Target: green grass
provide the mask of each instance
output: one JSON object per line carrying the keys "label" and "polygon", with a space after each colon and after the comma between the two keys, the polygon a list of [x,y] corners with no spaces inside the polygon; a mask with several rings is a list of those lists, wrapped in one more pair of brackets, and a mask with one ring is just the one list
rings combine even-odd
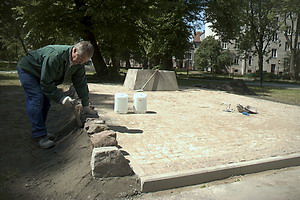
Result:
{"label": "green grass", "polygon": [[0,64],[0,71],[7,71],[16,70],[17,63],[15,62],[9,62],[1,61]]}
{"label": "green grass", "polygon": [[184,86],[193,87],[199,85],[209,85],[207,84],[214,86],[220,86],[225,83],[229,81],[227,80],[221,80],[205,79],[189,78],[177,78],[178,84],[180,86]]}
{"label": "green grass", "polygon": [[[282,103],[300,106],[300,88],[291,89],[291,88],[276,87],[262,86],[264,87],[256,86],[247,86],[252,90],[258,95],[257,98],[259,98]],[[213,75],[208,73],[204,73],[200,72],[198,73],[194,72],[187,75],[186,71],[177,73],[179,86],[184,86],[193,87],[197,85],[220,86],[229,81],[234,79],[227,76],[221,75],[223,76]],[[282,83],[285,84],[293,84],[300,85],[299,81],[283,80],[279,80],[269,80],[266,82],[272,82],[278,84]],[[234,78],[244,79],[252,81],[250,78],[244,77],[239,76]]]}
{"label": "green grass", "polygon": [[3,85],[20,85],[20,82],[18,78],[18,74],[16,73],[0,73],[0,86]]}
{"label": "green grass", "polygon": [[257,86],[247,86],[251,89],[258,94],[260,98],[273,101],[289,104],[296,105],[300,106],[300,88],[296,89],[284,88],[280,88],[264,86],[263,87]]}

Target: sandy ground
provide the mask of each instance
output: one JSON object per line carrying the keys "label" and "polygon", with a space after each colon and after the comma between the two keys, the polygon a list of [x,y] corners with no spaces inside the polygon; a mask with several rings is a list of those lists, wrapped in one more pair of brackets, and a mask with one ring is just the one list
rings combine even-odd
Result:
{"label": "sandy ground", "polygon": [[[131,97],[134,91],[130,91],[120,85],[90,84],[91,100],[93,104],[112,129],[118,132],[118,139],[120,146],[133,158],[132,165],[135,161],[138,167],[142,163],[144,167],[139,167],[138,172],[144,175],[162,173],[167,173],[171,170],[184,170],[185,163],[195,167],[240,161],[247,159],[255,159],[259,157],[272,154],[273,156],[295,152],[299,152],[300,107],[259,100],[254,98],[201,89],[186,89],[174,92],[146,92],[148,96],[148,113],[144,115],[134,115],[131,107],[128,115],[121,115],[113,112],[115,92],[127,92]],[[78,130],[73,122],[72,115],[69,110],[65,110],[59,105],[53,105],[48,121],[49,131],[55,132],[59,134],[54,148],[49,150],[40,150],[30,138],[30,126],[25,113],[23,92],[21,86],[0,86],[0,167],[0,199],[125,199],[137,193],[140,186],[137,177],[113,178],[109,180],[96,180],[91,177],[90,157],[92,149],[88,137],[82,130]],[[226,105],[221,103],[231,103],[233,109],[237,103],[258,107],[259,115],[244,116],[236,112],[224,112]],[[180,156],[184,150],[187,154],[183,155],[192,159],[182,160],[182,164],[166,168],[164,164],[159,169],[154,167],[153,163],[165,164],[172,164],[165,160],[160,163],[157,152],[162,152],[162,156]],[[253,154],[240,154],[239,150],[255,151]],[[232,145],[236,145],[235,151],[228,155],[228,151]],[[209,150],[208,144],[217,144]],[[136,149],[140,144],[144,145],[143,149]],[[198,159],[203,159],[210,162],[198,162]],[[218,141],[221,136],[226,143]],[[266,141],[271,144],[265,149]],[[165,148],[161,151],[155,149],[161,147]],[[198,156],[194,151],[202,151]],[[132,97],[128,104],[132,106]],[[240,139],[240,132],[245,136]],[[195,142],[202,144],[195,146]]]}

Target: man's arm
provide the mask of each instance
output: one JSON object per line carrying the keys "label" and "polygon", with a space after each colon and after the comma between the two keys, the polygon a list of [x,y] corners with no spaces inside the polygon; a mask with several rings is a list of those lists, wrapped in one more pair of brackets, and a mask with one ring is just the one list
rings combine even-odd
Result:
{"label": "man's arm", "polygon": [[89,105],[89,93],[86,76],[85,74],[85,70],[84,66],[82,66],[77,69],[76,73],[73,74],[71,78],[74,86],[78,95],[81,100],[83,108],[84,107]]}
{"label": "man's arm", "polygon": [[64,93],[57,89],[57,87],[54,80],[57,78],[58,65],[59,67],[60,65],[56,56],[47,56],[42,63],[41,76],[40,82],[42,90],[46,96],[47,96],[52,100],[53,100],[58,103],[65,97]]}

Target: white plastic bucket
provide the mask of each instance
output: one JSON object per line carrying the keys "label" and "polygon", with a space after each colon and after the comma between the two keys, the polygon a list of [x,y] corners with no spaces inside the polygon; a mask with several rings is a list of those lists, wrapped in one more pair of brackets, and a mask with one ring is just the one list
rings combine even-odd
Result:
{"label": "white plastic bucket", "polygon": [[116,113],[125,114],[128,112],[128,95],[124,93],[116,93],[114,97],[114,110]]}
{"label": "white plastic bucket", "polygon": [[135,93],[133,97],[133,109],[134,113],[142,114],[147,112],[147,95],[144,93]]}

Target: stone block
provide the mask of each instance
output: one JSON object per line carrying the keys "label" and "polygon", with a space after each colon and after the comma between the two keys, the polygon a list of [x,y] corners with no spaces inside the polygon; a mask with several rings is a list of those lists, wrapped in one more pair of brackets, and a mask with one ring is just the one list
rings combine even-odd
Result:
{"label": "stone block", "polygon": [[85,126],[84,124],[84,129],[86,130],[88,134],[93,134],[103,131],[108,130],[108,126],[106,125],[104,120],[88,118],[86,121]]}
{"label": "stone block", "polygon": [[116,147],[103,147],[99,148],[95,148],[93,149],[91,161],[92,175],[95,178],[99,178],[118,177],[122,177],[132,175],[134,174],[129,164],[129,162],[123,155],[120,150]]}
{"label": "stone block", "polygon": [[118,144],[118,143],[116,139],[116,132],[115,132],[111,130],[106,130],[101,132],[93,134],[90,138],[92,145],[93,143],[94,148],[100,147],[111,146],[117,146]]}

